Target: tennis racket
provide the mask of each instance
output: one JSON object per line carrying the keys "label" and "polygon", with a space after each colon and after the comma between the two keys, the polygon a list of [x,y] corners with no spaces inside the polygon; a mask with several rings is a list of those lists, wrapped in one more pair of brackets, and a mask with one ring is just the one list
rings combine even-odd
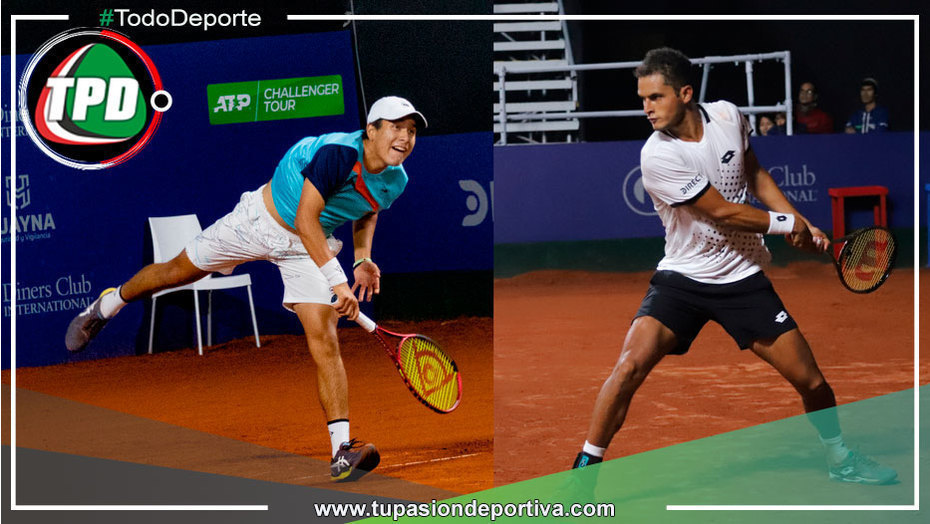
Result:
{"label": "tennis racket", "polygon": [[835,250],[831,250],[838,276],[845,287],[855,293],[869,293],[874,291],[882,285],[894,268],[897,252],[895,237],[889,229],[877,226],[873,226],[857,230],[834,241],[835,245],[843,243],[842,248],[837,256]]}
{"label": "tennis racket", "polygon": [[460,404],[462,393],[461,376],[454,361],[441,350],[437,343],[427,337],[417,334],[400,334],[388,331],[382,328],[364,314],[360,313],[356,321],[363,329],[376,336],[395,365],[404,382],[415,398],[431,409],[439,413],[450,413]]}

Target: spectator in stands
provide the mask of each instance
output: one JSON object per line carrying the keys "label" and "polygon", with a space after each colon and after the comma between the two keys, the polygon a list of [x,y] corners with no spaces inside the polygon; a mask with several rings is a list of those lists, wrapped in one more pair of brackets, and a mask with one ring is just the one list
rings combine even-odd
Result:
{"label": "spectator in stands", "polygon": [[885,107],[877,105],[877,99],[878,83],[874,78],[868,77],[863,79],[860,85],[860,100],[863,108],[852,114],[846,124],[845,133],[856,134],[863,134],[875,132],[883,132],[888,130],[889,115]]}
{"label": "spectator in stands", "polygon": [[758,126],[759,136],[770,136],[772,133],[771,132],[775,125],[773,117],[767,114],[764,114],[759,117]]}
{"label": "spectator in stands", "polygon": [[778,134],[779,135],[787,135],[787,116],[785,112],[779,112],[775,114],[774,119],[775,126],[770,133],[770,135]]}
{"label": "spectator in stands", "polygon": [[818,107],[818,95],[815,85],[810,82],[805,82],[801,84],[798,96],[798,101],[795,112],[795,119],[798,124],[797,132],[815,134],[834,133],[833,118]]}

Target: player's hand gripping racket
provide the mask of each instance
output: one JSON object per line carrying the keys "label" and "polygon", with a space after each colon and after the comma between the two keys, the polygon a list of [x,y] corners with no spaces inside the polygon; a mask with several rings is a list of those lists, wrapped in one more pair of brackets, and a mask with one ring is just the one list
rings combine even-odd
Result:
{"label": "player's hand gripping racket", "polygon": [[439,413],[449,413],[459,405],[462,393],[461,378],[455,362],[443,352],[433,340],[418,334],[400,334],[387,331],[360,312],[356,321],[362,328],[376,336],[396,366],[404,382],[415,397],[428,407]]}
{"label": "player's hand gripping racket", "polygon": [[[857,231],[833,241],[835,245],[843,243],[842,249],[834,259],[836,270],[843,285],[852,292],[859,293],[868,293],[874,291],[884,283],[894,267],[897,253],[896,240],[891,231],[883,227],[873,226],[857,230]],[[836,252],[831,249],[831,255]]]}

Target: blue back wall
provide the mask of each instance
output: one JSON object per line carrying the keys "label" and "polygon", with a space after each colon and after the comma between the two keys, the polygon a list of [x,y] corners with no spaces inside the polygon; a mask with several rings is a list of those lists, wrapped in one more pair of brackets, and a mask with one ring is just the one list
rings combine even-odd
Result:
{"label": "blue back wall", "polygon": [[[495,244],[653,237],[665,236],[662,225],[639,181],[640,151],[645,141],[495,147],[494,151],[495,191],[499,207],[495,210]],[[757,137],[752,139],[752,146],[758,157],[800,212],[825,231],[832,230],[831,207],[828,187],[882,185],[889,187],[889,226],[894,227],[913,227],[914,197],[913,133],[887,133],[868,135],[816,135]],[[849,222],[851,227],[866,225],[872,219],[865,209],[871,203],[865,202],[863,208],[857,211],[854,204]]]}

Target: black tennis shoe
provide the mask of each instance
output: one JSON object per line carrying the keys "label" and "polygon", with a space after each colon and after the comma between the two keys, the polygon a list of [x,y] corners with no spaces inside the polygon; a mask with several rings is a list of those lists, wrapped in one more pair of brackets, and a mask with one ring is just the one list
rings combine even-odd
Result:
{"label": "black tennis shoe", "polygon": [[331,482],[347,482],[357,480],[374,469],[380,463],[380,454],[372,443],[364,444],[354,439],[342,444],[331,461]]}
{"label": "black tennis shoe", "polygon": [[580,452],[577,456],[573,464],[572,469],[582,468],[588,466],[603,462],[603,458],[592,455],[585,452]]}
{"label": "black tennis shoe", "polygon": [[557,492],[560,499],[567,502],[582,504],[586,504],[595,501],[595,489],[599,474],[598,468],[591,470],[583,469],[588,466],[592,466],[602,462],[604,458],[595,456],[584,452],[579,452],[573,464],[572,469],[582,469],[582,471],[573,472],[567,475],[564,482],[560,485]]}

